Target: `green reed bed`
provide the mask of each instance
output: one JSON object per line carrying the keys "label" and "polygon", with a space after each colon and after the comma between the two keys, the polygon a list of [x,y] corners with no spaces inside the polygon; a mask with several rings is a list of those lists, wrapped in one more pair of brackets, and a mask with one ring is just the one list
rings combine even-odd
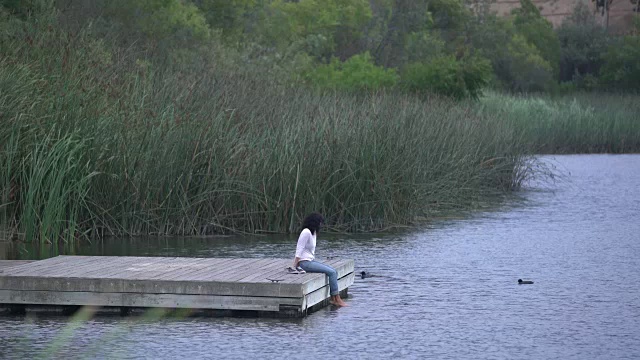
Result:
{"label": "green reed bed", "polygon": [[91,235],[95,230],[109,234],[211,234],[225,232],[295,232],[301,218],[311,211],[322,211],[333,230],[355,231],[378,230],[391,226],[414,223],[416,219],[434,217],[445,211],[467,209],[488,196],[516,188],[532,173],[520,133],[494,116],[478,115],[474,104],[464,105],[437,98],[424,99],[396,93],[357,94],[323,93],[279,85],[264,74],[226,71],[211,67],[185,72],[154,68],[149,62],[106,45],[84,33],[72,35],[55,30],[24,27],[17,33],[1,35],[0,54],[0,226],[21,234],[28,241],[53,241]]}
{"label": "green reed bed", "polygon": [[590,93],[556,96],[520,96],[490,93],[480,101],[479,107],[481,116],[498,117],[523,133],[523,139],[533,153],[619,153],[640,152],[640,95],[622,94]]}

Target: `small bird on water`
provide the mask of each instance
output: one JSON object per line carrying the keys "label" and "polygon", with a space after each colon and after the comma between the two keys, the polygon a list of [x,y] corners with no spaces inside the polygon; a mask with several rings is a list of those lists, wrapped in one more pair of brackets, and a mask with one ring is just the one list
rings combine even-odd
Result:
{"label": "small bird on water", "polygon": [[531,284],[535,283],[533,281],[523,280],[522,279],[518,279],[518,284],[522,285],[523,284]]}
{"label": "small bird on water", "polygon": [[376,277],[377,275],[372,274],[365,271],[361,271],[360,274],[361,278],[363,279],[372,277]]}

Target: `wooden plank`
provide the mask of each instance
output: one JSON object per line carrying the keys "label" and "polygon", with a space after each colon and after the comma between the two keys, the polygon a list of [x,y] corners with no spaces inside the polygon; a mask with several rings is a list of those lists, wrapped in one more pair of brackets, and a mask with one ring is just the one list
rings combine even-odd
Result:
{"label": "wooden plank", "polygon": [[0,273],[5,271],[3,270],[5,269],[19,266],[21,265],[30,264],[36,261],[37,260],[0,260]]}
{"label": "wooden plank", "polygon": [[36,262],[25,264],[24,264],[14,267],[11,268],[11,273],[13,274],[17,274],[23,271],[41,266],[43,261],[51,261],[56,258],[50,258],[52,259],[41,260]]}
{"label": "wooden plank", "polygon": [[229,264],[235,263],[239,259],[233,258],[207,258],[206,261],[207,265],[193,271],[188,272],[179,274],[166,274],[167,279],[179,281],[188,281],[196,279],[212,272],[219,271]]}
{"label": "wooden plank", "polygon": [[43,275],[48,277],[83,278],[90,272],[97,271],[103,271],[112,266],[113,262],[117,260],[109,257],[91,257],[88,262],[85,262],[79,265],[74,262],[66,266],[67,262],[57,265],[55,269],[49,270],[41,270],[47,272]]}
{"label": "wooden plank", "polygon": [[204,265],[198,269],[194,269],[193,271],[181,272],[171,274],[167,274],[161,279],[166,280],[186,281],[190,279],[196,278],[199,274],[206,273],[218,269],[226,264],[231,262],[235,260],[230,258],[207,258]]}
{"label": "wooden plank", "polygon": [[109,278],[114,275],[121,274],[126,274],[126,267],[130,265],[132,261],[132,259],[125,257],[119,257],[115,259],[111,259],[111,262],[106,266],[101,267],[91,270],[86,271],[78,277],[85,278]]}
{"label": "wooden plank", "polygon": [[233,258],[232,260],[224,263],[219,263],[215,266],[199,272],[198,273],[190,274],[189,277],[185,277],[185,280],[191,281],[192,280],[205,280],[214,274],[224,272],[231,268],[235,268],[240,267],[245,265],[245,260],[238,258]]}
{"label": "wooden plank", "polygon": [[167,280],[172,279],[181,275],[185,274],[195,273],[193,272],[199,271],[211,265],[211,262],[206,261],[206,258],[195,258],[188,266],[184,266],[169,273],[156,277],[156,279],[161,280]]}
{"label": "wooden plank", "polygon": [[[126,269],[126,273],[120,278],[127,279],[158,279],[171,277],[171,274],[184,268],[188,268],[193,261],[191,258],[158,258],[158,261],[149,261],[139,264],[132,264]],[[209,266],[218,266],[215,262]]]}
{"label": "wooden plank", "polygon": [[242,310],[271,311],[280,311],[280,305],[297,306],[302,308],[303,298],[250,297],[234,296],[199,295],[155,294],[115,293],[70,292],[0,290],[0,298],[6,304],[57,305],[100,306],[139,307],[184,308],[201,309]]}
{"label": "wooden plank", "polygon": [[146,280],[156,280],[166,276],[170,276],[177,271],[183,270],[185,268],[190,268],[192,263],[189,258],[189,261],[183,261],[184,258],[175,258],[171,262],[167,262],[156,265],[156,267],[164,268],[161,270],[156,269],[151,273],[145,273],[143,277]]}
{"label": "wooden plank", "polygon": [[6,274],[13,275],[21,275],[32,272],[37,271],[40,269],[48,267],[60,262],[64,262],[67,256],[57,256],[57,257],[41,260],[33,263],[21,265],[17,267],[12,267]]}
{"label": "wooden plank", "polygon": [[251,268],[248,268],[244,271],[239,271],[228,275],[225,280],[234,282],[246,277],[252,274],[260,274],[264,272],[273,265],[281,262],[281,259],[267,258],[269,259],[261,259],[253,263]]}
{"label": "wooden plank", "polygon": [[230,267],[219,269],[218,271],[210,273],[207,279],[209,281],[229,282],[234,274],[245,274],[243,275],[254,273],[259,270],[260,264],[269,261],[266,259],[242,259],[242,265],[236,268]]}
{"label": "wooden plank", "polygon": [[189,281],[214,281],[216,275],[228,272],[229,270],[238,269],[242,268],[246,266],[246,259],[234,259],[234,261],[228,263],[212,271],[202,272],[186,279]]}
{"label": "wooden plank", "polygon": [[219,271],[224,268],[227,264],[231,264],[237,262],[238,259],[234,258],[209,258],[205,261],[209,264],[208,265],[197,270],[184,274],[179,277],[173,277],[169,276],[169,278],[174,279],[190,280],[195,279],[202,275],[215,271]]}
{"label": "wooden plank", "polygon": [[65,256],[58,260],[58,256],[49,262],[49,259],[41,261],[43,262],[41,267],[33,268],[27,271],[22,271],[18,276],[30,276],[53,277],[60,277],[75,272],[96,261],[93,257],[87,256],[83,256],[76,259],[71,256]]}
{"label": "wooden plank", "polygon": [[241,273],[247,274],[254,273],[259,270],[259,266],[255,263],[261,260],[256,258],[257,259],[242,259],[242,265],[238,267],[234,268],[230,267],[219,272],[214,273],[206,280],[217,281],[222,281],[227,282],[234,281],[230,279],[236,274]]}
{"label": "wooden plank", "polygon": [[[163,263],[159,265],[165,268],[163,271],[158,271],[153,274],[149,274],[144,277],[145,280],[155,280],[160,279],[165,276],[170,276],[177,271],[183,270],[184,268],[190,269],[193,262],[190,258],[188,261],[183,261],[184,258],[177,258],[170,263]],[[212,262],[213,266],[218,266],[218,262]],[[198,269],[202,271],[202,268]]]}
{"label": "wooden plank", "polygon": [[238,280],[236,281],[244,283],[269,282],[268,278],[283,278],[286,276],[296,276],[287,273],[286,268],[287,261],[283,260],[274,263],[270,265],[262,271]]}
{"label": "wooden plank", "polygon": [[158,258],[149,258],[143,262],[133,262],[126,267],[127,273],[119,277],[120,279],[124,279],[133,280],[131,279],[142,280],[147,279],[152,276],[161,273],[167,273],[167,265],[176,258],[156,257]]}
{"label": "wooden plank", "polygon": [[261,280],[265,280],[264,276],[267,276],[276,271],[284,271],[285,263],[281,260],[277,260],[266,266],[261,271],[247,276],[239,279],[238,281],[245,281],[249,282],[257,279]]}
{"label": "wooden plank", "polygon": [[199,273],[192,273],[188,275],[183,275],[184,279],[189,280],[193,279],[197,279],[207,274],[212,274],[224,272],[228,270],[229,268],[243,264],[249,263],[249,259],[229,258],[225,258],[224,260],[217,258],[210,258],[206,260],[208,260],[211,265],[209,267],[200,269]]}

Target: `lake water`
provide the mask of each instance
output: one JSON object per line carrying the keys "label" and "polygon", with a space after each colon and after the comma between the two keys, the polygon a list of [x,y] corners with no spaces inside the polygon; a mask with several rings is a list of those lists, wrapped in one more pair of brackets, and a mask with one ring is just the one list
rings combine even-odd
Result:
{"label": "lake water", "polygon": [[[112,316],[98,317],[76,326],[63,317],[28,318],[22,317],[0,317],[0,359],[20,359],[48,356],[72,359],[97,358],[137,359],[142,358],[338,358],[361,359],[386,358],[495,359],[640,359],[640,155],[586,155],[546,157],[567,177],[556,184],[538,184],[498,210],[401,235],[319,236],[317,256],[355,258],[357,271],[366,270],[381,276],[357,280],[350,289],[349,308],[336,309],[325,308],[304,319],[195,318],[148,320]],[[201,256],[206,257],[291,257],[295,247],[296,237],[254,237],[242,239],[172,239],[136,241],[110,240],[80,249],[65,250],[76,254]],[[4,256],[23,258],[45,256],[7,247]],[[533,280],[533,285],[517,285],[517,278]]]}

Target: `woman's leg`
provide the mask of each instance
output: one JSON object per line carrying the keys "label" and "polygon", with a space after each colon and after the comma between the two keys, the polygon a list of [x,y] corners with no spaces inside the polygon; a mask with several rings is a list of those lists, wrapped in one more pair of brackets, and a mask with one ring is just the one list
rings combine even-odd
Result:
{"label": "woman's leg", "polygon": [[329,266],[319,262],[315,261],[301,261],[298,265],[307,272],[312,273],[322,273],[326,274],[329,278],[329,282],[331,299],[330,301],[336,305],[343,306],[348,305],[339,297],[339,291],[337,279],[337,271],[333,268]]}
{"label": "woman's leg", "polygon": [[329,277],[330,295],[334,296],[339,294],[337,279],[337,273],[335,269],[329,266],[319,262],[315,261],[301,261],[298,266],[302,267],[306,272],[315,273],[324,273]]}

